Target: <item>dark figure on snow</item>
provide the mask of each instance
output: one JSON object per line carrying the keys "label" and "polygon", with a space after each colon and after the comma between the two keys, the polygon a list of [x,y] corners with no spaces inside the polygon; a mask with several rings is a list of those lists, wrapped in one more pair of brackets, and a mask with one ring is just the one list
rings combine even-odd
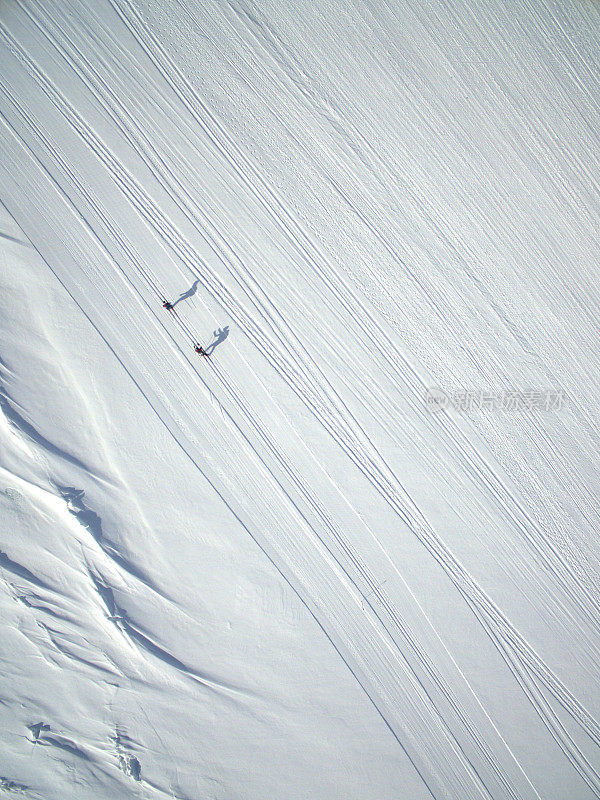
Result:
{"label": "dark figure on snow", "polygon": [[201,346],[197,344],[194,348],[196,353],[197,353],[204,356],[208,356],[208,354]]}
{"label": "dark figure on snow", "polygon": [[163,307],[168,310],[172,310],[173,308],[173,304],[168,301],[165,300],[163,303]]}

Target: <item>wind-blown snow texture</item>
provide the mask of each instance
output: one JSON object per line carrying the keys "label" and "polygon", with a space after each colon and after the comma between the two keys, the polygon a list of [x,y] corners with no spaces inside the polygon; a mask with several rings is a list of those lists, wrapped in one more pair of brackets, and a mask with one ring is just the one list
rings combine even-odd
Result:
{"label": "wind-blown snow texture", "polygon": [[[223,798],[577,800],[600,797],[598,398],[600,6],[590,0],[430,0],[292,0],[6,0],[0,7],[0,610],[0,786],[8,796],[39,798]],[[430,385],[446,391],[561,390],[566,398],[560,409],[428,411],[423,396]],[[210,361],[193,352],[195,342],[211,348]]]}

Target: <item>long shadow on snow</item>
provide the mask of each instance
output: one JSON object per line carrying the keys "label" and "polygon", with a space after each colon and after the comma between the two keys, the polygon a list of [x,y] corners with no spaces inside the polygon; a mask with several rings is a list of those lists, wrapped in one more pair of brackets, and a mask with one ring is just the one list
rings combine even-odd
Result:
{"label": "long shadow on snow", "polygon": [[163,595],[146,573],[124,558],[104,537],[101,519],[95,512],[85,506],[83,499],[85,495],[84,491],[76,488],[55,484],[60,494],[67,503],[68,509],[83,527],[89,530],[95,540],[106,554],[124,570],[158,594]]}
{"label": "long shadow on snow", "polygon": [[9,400],[8,396],[0,389],[0,408],[6,417],[19,431],[36,444],[40,446],[53,455],[55,455],[84,471],[89,472],[88,467],[81,461],[64,450],[56,446],[36,430],[22,415],[18,413]]}
{"label": "long shadow on snow", "polygon": [[179,303],[193,296],[196,292],[198,286],[200,282],[198,278],[187,291],[183,293],[172,303],[172,307],[174,307]]}
{"label": "long shadow on snow", "polygon": [[209,345],[205,352],[209,356],[213,353],[217,346],[218,346],[228,337],[229,333],[229,326],[224,327],[214,331],[213,334],[214,339]]}
{"label": "long shadow on snow", "polygon": [[218,678],[194,670],[154,642],[127,620],[125,611],[120,621],[126,633],[141,647],[164,663],[187,676],[222,697],[230,694],[248,696],[249,692],[229,684]]}
{"label": "long shadow on snow", "polygon": [[53,746],[65,751],[86,761],[91,761],[90,756],[81,749],[70,740],[58,735],[54,736],[46,735],[38,739],[40,744],[47,746]]}
{"label": "long shadow on snow", "polygon": [[9,558],[7,554],[0,550],[0,566],[15,575],[44,590],[52,591],[52,587],[51,587],[43,581],[35,576],[31,571]]}

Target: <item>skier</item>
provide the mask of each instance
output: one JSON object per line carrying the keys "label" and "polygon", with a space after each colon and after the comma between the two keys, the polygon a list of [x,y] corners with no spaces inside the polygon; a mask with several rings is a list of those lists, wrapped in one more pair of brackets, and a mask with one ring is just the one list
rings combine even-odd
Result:
{"label": "skier", "polygon": [[168,301],[165,300],[163,303],[163,307],[168,310],[172,310],[173,308],[173,304]]}
{"label": "skier", "polygon": [[208,357],[208,353],[198,344],[196,344],[194,348],[195,352],[201,355]]}

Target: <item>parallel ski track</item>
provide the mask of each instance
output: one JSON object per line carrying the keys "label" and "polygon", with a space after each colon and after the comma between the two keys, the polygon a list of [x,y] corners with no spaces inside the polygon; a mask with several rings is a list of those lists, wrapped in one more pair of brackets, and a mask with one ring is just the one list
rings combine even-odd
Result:
{"label": "parallel ski track", "polygon": [[[471,265],[478,262],[477,254],[467,241],[458,240],[453,232],[447,228],[416,183],[389,163],[356,126],[351,117],[343,112],[354,107],[352,98],[341,92],[336,106],[314,94],[300,64],[295,61],[293,54],[284,49],[284,45],[270,29],[266,20],[260,17],[260,33],[256,31],[258,9],[252,8],[252,14],[244,14],[238,4],[230,3],[235,13],[242,21],[255,40],[276,63],[285,62],[285,70],[279,76],[284,87],[286,76],[297,95],[288,92],[291,104],[299,93],[311,101],[311,110],[315,109],[331,120],[336,130],[343,132],[352,150],[385,194],[389,194],[389,187],[401,187],[404,191],[402,196],[415,206],[421,219],[425,220],[428,228],[438,239],[448,252],[454,268],[460,268],[468,278],[471,286],[478,292],[485,306],[491,309],[509,337],[516,339],[527,352],[533,353],[533,343],[518,332],[494,302],[491,294],[482,281],[473,271]],[[404,272],[408,272],[413,280],[428,296],[435,296],[435,286],[421,285],[419,277],[408,266],[397,247],[390,243],[388,235],[378,230],[387,224],[385,211],[379,199],[365,186],[361,186],[361,196],[368,198],[369,213],[378,215],[374,224],[365,219],[341,186],[331,182],[329,175],[324,176],[351,210],[369,229]],[[588,296],[577,294],[574,289],[580,282],[581,276],[570,273],[570,282],[565,281],[564,274],[554,268],[554,264],[550,261],[546,264],[554,284],[561,287],[561,297],[571,296],[577,312],[588,319],[593,329],[598,329],[600,318],[592,312],[598,304],[595,295],[591,294],[594,287],[593,280],[587,288]],[[527,428],[522,432],[541,452],[540,441],[550,445],[535,416],[531,415],[527,421]],[[591,442],[599,444],[596,421],[579,402],[577,412],[580,424],[584,425]],[[448,73],[454,75],[458,83],[461,76],[429,32],[432,28],[416,14],[422,28],[427,34],[429,43],[439,54],[444,61]],[[536,149],[538,137],[533,119],[529,114],[524,121],[528,136],[527,142],[519,140],[524,152],[535,152],[537,164],[539,157]],[[309,160],[315,158],[287,124],[278,117],[279,123],[286,128],[289,136]],[[428,158],[436,163],[436,174],[446,174],[447,180],[452,181],[453,176],[447,172],[448,165],[433,152],[428,153]],[[420,116],[418,128],[429,132],[433,138],[436,130],[427,116]],[[477,216],[482,230],[488,230],[491,221],[489,216],[483,216],[476,206],[471,211]],[[560,558],[559,554],[537,525],[538,541]],[[497,211],[497,217],[510,226],[511,222],[502,213],[502,198],[495,195],[494,206]],[[384,35],[400,60],[407,58],[389,37],[389,31],[394,29],[392,24]],[[381,29],[381,22],[373,15],[373,7],[364,7],[369,23]],[[475,150],[470,147],[467,132],[456,143],[476,156]],[[445,108],[441,109],[436,110],[447,115],[445,130],[450,131],[457,126]],[[520,110],[510,95],[506,100],[517,117]],[[436,302],[432,306],[432,310],[443,318],[445,309]],[[581,197],[575,205],[570,194],[566,200],[580,211],[582,204]],[[545,363],[544,368],[558,386],[558,381]],[[515,158],[525,159],[520,150],[513,148]],[[402,86],[403,92],[415,92],[414,86]],[[576,576],[571,562],[565,562],[565,566]],[[319,147],[312,151],[322,153],[325,146],[320,142]],[[243,43],[238,31],[232,26],[231,31]],[[553,175],[557,168],[553,162],[548,171]],[[518,231],[511,227],[512,237],[518,238]],[[597,220],[591,217],[594,232],[597,227]],[[572,218],[575,224],[586,215]],[[500,383],[506,383],[504,376],[500,375]],[[498,240],[503,240],[499,229],[497,236]],[[596,525],[590,524],[590,531],[594,530]],[[453,332],[446,327],[446,331],[450,336]],[[236,65],[231,63],[231,69],[235,71]],[[194,22],[188,15],[190,26]],[[488,116],[495,116],[492,109]],[[393,230],[391,222],[387,229]],[[549,570],[555,574],[554,570],[548,565]],[[457,30],[461,22],[457,19]],[[177,0],[183,12],[183,5]],[[582,230],[582,234],[590,232]]]}
{"label": "parallel ski track", "polygon": [[[293,218],[280,199],[257,171],[251,162],[239,149],[195,92],[178,68],[164,53],[150,31],[146,28],[137,11],[128,0],[109,0],[167,83],[230,167],[234,169],[240,180],[294,245],[303,261],[352,317],[358,316],[374,333],[374,345],[387,363],[408,385],[418,413],[428,426],[439,434],[439,428],[424,409],[422,399],[427,386],[361,301],[344,282],[315,243]],[[535,522],[474,447],[449,414],[441,414],[437,419],[452,445],[452,451],[461,457],[466,470],[495,499],[525,540],[551,573],[560,580],[562,588],[575,604],[582,606],[587,618],[597,618],[600,613],[600,599],[593,595],[556,551]],[[120,6],[127,6],[138,25],[133,24]],[[391,248],[400,265],[406,266],[400,254]],[[433,213],[423,209],[428,221],[433,225]],[[411,186],[412,196],[419,197],[417,187]],[[303,360],[310,357],[301,347]],[[594,421],[588,420],[590,430],[594,430]]]}
{"label": "parallel ski track", "polygon": [[[278,370],[317,417],[321,419],[332,436],[443,567],[476,613],[501,652],[526,683],[524,675],[542,683],[578,722],[595,743],[599,745],[599,727],[578,702],[548,669],[443,544],[406,497],[404,491],[384,463],[377,464],[370,447],[360,443],[365,434],[345,408],[340,409],[329,391],[321,398],[323,390],[306,370],[290,362],[298,353],[285,353],[271,341],[269,350],[260,338],[264,335],[213,272],[203,283],[207,289],[222,305],[245,333],[255,340],[265,356]],[[107,168],[119,187],[146,220],[185,265],[196,274],[194,265],[199,260],[193,249],[177,230],[161,213],[150,198],[115,159],[89,127],[51,84],[2,25],[2,36],[25,64],[42,89]],[[574,764],[593,790],[598,794],[598,776],[566,733],[551,709],[544,713],[539,702],[532,701],[543,719],[555,733]],[[3,87],[3,92],[14,105],[10,91]],[[208,265],[203,262],[204,271],[209,272]],[[531,697],[532,685],[526,690]]]}
{"label": "parallel ski track", "polygon": [[[341,92],[337,105],[311,92],[310,81],[300,65],[269,26],[256,7],[247,13],[238,3],[229,2],[231,8],[257,43],[274,63],[282,67],[278,76],[282,90],[290,82],[293,91],[288,91],[291,107],[298,100],[298,93],[310,102],[309,113],[317,111],[329,120],[335,129],[342,134],[351,150],[387,195],[390,186],[404,187],[404,197],[417,208],[420,216],[446,249],[454,266],[461,268],[488,308],[495,314],[500,325],[505,328],[508,336],[516,340],[529,353],[533,355],[532,343],[520,333],[497,306],[491,294],[473,271],[470,264],[477,263],[477,255],[467,241],[458,241],[453,233],[440,223],[439,216],[427,202],[427,198],[415,183],[385,160],[343,110],[353,108],[352,98]],[[428,301],[437,292],[432,284],[422,285],[419,278],[408,266],[396,247],[390,244],[388,235],[381,232],[380,227],[386,225],[386,213],[379,200],[365,185],[361,186],[361,195],[367,198],[370,214],[378,213],[376,223],[370,223],[353,203],[341,185],[332,180],[320,161],[321,173],[352,212],[370,231],[392,257],[421,289]],[[591,295],[584,297],[573,292],[581,276],[572,275],[569,284],[550,261],[548,267],[555,285],[560,285],[563,298],[570,295],[578,312],[588,317],[592,327],[597,327],[597,318],[591,311],[597,304]],[[542,459],[547,460],[547,451],[555,451],[559,464],[565,458],[549,440],[535,414],[530,414],[520,435],[527,437]],[[536,523],[539,539],[579,581],[578,563],[570,550],[561,554],[546,534],[541,534],[540,524]],[[314,154],[326,152],[327,148],[321,141],[316,149],[308,150],[292,128],[277,114],[277,120],[297,147],[309,161],[316,162]],[[599,444],[596,423],[582,403],[578,402],[578,422],[585,427],[591,443]],[[420,20],[421,27],[427,32],[431,46],[444,58],[447,70],[459,80],[460,76],[428,31],[427,25]],[[527,117],[526,124],[529,140],[521,143],[524,152],[533,152],[536,145],[536,132],[532,120]],[[438,174],[447,173],[447,164],[431,151],[427,158],[435,160]],[[175,0],[188,23],[193,27],[199,24],[179,0]],[[430,118],[420,116],[418,130],[428,130],[435,135]],[[445,319],[445,309],[436,300],[430,307],[441,319]],[[590,531],[594,531],[598,524],[587,517],[585,508],[579,508],[582,517],[588,521]],[[231,33],[238,38],[242,48],[248,44],[230,22]],[[570,624],[580,627],[579,623],[563,605],[563,611]],[[499,217],[504,217],[501,206],[502,198],[496,196],[494,203]],[[364,10],[371,24],[382,25],[372,15],[373,9]],[[466,133],[457,143],[469,150],[469,137]],[[482,230],[489,227],[490,218],[479,215]],[[237,63],[228,60],[228,65],[237,74],[242,75]],[[545,364],[544,369],[556,386],[560,383]],[[246,61],[247,68],[257,70],[256,59]],[[547,570],[556,580],[556,571],[548,563]],[[513,147],[515,158],[525,159],[520,151]],[[507,384],[506,376],[498,374],[499,384]],[[452,119],[448,116],[446,130],[453,130]],[[357,374],[352,383],[365,386]],[[414,87],[407,85],[402,90],[410,94]],[[407,58],[398,48],[397,55],[400,60]],[[583,580],[585,591],[589,593],[591,585]],[[339,152],[331,155],[333,164],[339,157]],[[546,601],[561,604],[555,596]],[[510,97],[512,111],[519,110]],[[512,230],[513,236],[517,237],[518,231]],[[477,215],[478,211],[476,206],[472,211]],[[454,333],[445,326],[448,334]],[[429,445],[421,440],[427,450]]]}
{"label": "parallel ski track", "polygon": [[[445,226],[415,181],[391,165],[379,152],[359,129],[348,114],[343,114],[343,109],[352,109],[354,105],[351,98],[338,87],[340,102],[336,105],[315,95],[301,66],[270,29],[265,19],[260,19],[260,33],[256,30],[258,10],[253,8],[252,15],[245,14],[235,3],[228,3],[257,43],[272,60],[281,66],[282,85],[287,77],[297,95],[287,94],[296,100],[298,91],[310,102],[311,106],[332,122],[336,130],[343,132],[353,152],[387,195],[391,186],[403,189],[403,198],[408,198],[430,230],[446,248],[454,264],[460,267],[510,336],[519,340],[531,352],[531,342],[525,341],[491,300],[491,294],[472,271],[470,264],[477,263],[477,255],[467,241],[458,241],[455,234]],[[361,186],[362,194],[368,198],[368,209],[379,212],[379,225],[370,222],[351,201],[342,187],[325,174],[324,179],[328,180],[338,195],[369,230],[391,256],[423,291],[427,300],[435,296],[435,286],[422,284],[422,277],[412,270],[388,236],[379,228],[385,220],[385,211],[380,202],[365,186]],[[569,284],[550,262],[548,266],[557,285],[561,286],[562,296],[571,295],[579,312],[597,328],[600,320],[592,311],[599,304],[588,297],[582,297],[573,291],[580,276],[572,275]],[[420,27],[427,33],[429,42],[443,60],[447,71],[460,83],[461,76],[429,32],[431,26],[417,15]],[[573,221],[587,217],[593,230],[597,230],[597,219],[590,214],[584,202],[570,193],[565,200],[579,212]],[[528,136],[527,142],[521,142],[524,150],[534,150],[538,145],[539,135],[532,115],[527,115],[523,120]],[[445,175],[450,183],[454,176],[448,172],[448,164],[432,150],[427,158],[435,163],[436,174]],[[494,83],[500,94],[510,105],[517,117],[522,111],[504,85],[494,76]],[[413,113],[418,114],[418,130],[427,131],[435,138],[436,130],[432,125],[430,116],[419,114],[418,106]],[[456,126],[456,121],[438,101],[437,113],[444,115],[446,123],[445,130],[452,131]],[[484,215],[475,206],[471,211],[477,216],[482,229],[487,230],[493,220]],[[310,157],[306,147],[279,116],[278,121],[283,125],[294,142]],[[389,36],[389,31],[382,34],[402,62],[406,57]],[[511,224],[501,212],[503,199],[496,194],[493,202],[503,223]],[[371,26],[375,25],[381,31],[381,23],[370,8],[366,14]],[[469,144],[469,136],[465,133],[460,140],[460,145],[473,155],[475,151]],[[434,313],[443,318],[443,310],[435,301],[431,306]],[[585,413],[590,433],[595,434],[594,421]],[[230,24],[230,29],[243,46],[243,40],[236,28]],[[406,85],[402,90],[408,93],[416,91],[414,86]],[[548,171],[556,172],[558,164],[553,161]],[[523,160],[523,155],[515,148],[514,157]],[[188,23],[193,26],[194,20],[187,14]],[[517,236],[518,231],[511,227],[512,236]],[[553,155],[552,147],[546,146],[546,151]],[[551,145],[557,145],[556,137],[552,137]],[[457,30],[462,28],[457,18]],[[183,13],[184,6],[177,0]],[[387,77],[382,72],[382,80]],[[560,192],[562,184],[557,187]]]}
{"label": "parallel ski track", "polygon": [[[247,444],[261,467],[271,474],[281,491],[326,552],[334,573],[342,572],[346,583],[355,589],[354,596],[364,598],[376,618],[375,632],[381,629],[387,634],[380,646],[380,660],[384,663],[389,660],[384,654],[393,642],[393,671],[387,679],[396,682],[399,668],[409,682],[405,696],[411,698],[411,705],[423,721],[424,731],[429,731],[428,740],[442,750],[446,741],[451,749],[447,756],[452,761],[452,751],[463,764],[463,769],[473,777],[486,797],[491,797],[480,776],[476,765],[471,762],[458,736],[452,730],[452,723],[447,721],[448,708],[455,716],[455,720],[470,738],[483,761],[487,764],[503,789],[502,797],[521,798],[525,796],[513,787],[488,746],[430,660],[419,645],[410,629],[395,610],[380,588],[378,582],[335,527],[324,509],[283,456],[265,430],[243,401],[241,392],[233,389],[223,373],[216,368],[224,390],[236,401],[271,453],[350,561],[360,578],[361,588],[313,525],[299,509],[296,503],[273,473],[267,462],[258,456],[255,448],[233,418],[227,413],[228,423]],[[69,169],[68,165],[56,154],[57,162],[92,209],[98,214],[112,236],[118,237],[117,232],[90,194]],[[97,233],[88,225],[88,229],[126,283],[136,292],[135,285],[120,269]],[[155,326],[158,333],[168,338],[172,349],[181,350],[160,321],[155,316]],[[455,768],[454,781],[458,781],[457,789],[471,796],[469,787],[459,777],[460,771]],[[417,669],[397,642],[399,638],[406,643],[416,659]],[[374,605],[378,599],[385,615],[390,619],[387,623]],[[396,726],[383,711],[378,709],[393,731]],[[374,680],[374,686],[378,695],[384,690],[384,685]],[[131,258],[133,250],[125,246],[121,237],[119,244]],[[187,396],[193,396],[196,386],[187,386]],[[361,616],[359,603],[355,601],[355,615]],[[38,131],[41,141],[48,147],[51,142],[42,140],[43,132]],[[413,698],[419,697],[426,701],[419,706]],[[106,284],[106,292],[110,295],[110,286]],[[35,125],[34,121],[29,117],[29,125]],[[97,274],[96,283],[103,278]],[[437,693],[437,699],[432,696],[432,691]],[[75,205],[71,203],[73,210],[77,213]],[[423,745],[426,739],[419,737]]]}
{"label": "parallel ski track", "polygon": [[[228,266],[230,272],[245,293],[251,297],[254,292],[260,295],[255,305],[260,314],[272,324],[274,317],[286,327],[286,334],[292,337],[292,332],[250,275],[239,257],[235,254],[216,230],[210,230],[210,223],[186,191],[182,183],[176,180],[176,171],[169,170],[163,159],[108,86],[80,53],[76,64],[54,38],[52,38],[27,9],[24,9],[72,67],[88,85],[91,91],[102,94],[106,99],[105,106],[111,109],[111,116],[122,133],[142,155],[163,187],[192,224],[196,227],[221,261]],[[549,573],[555,578],[559,576],[562,588],[576,604],[581,604],[581,597],[586,597],[600,611],[597,598],[592,596],[571,567],[552,546],[537,524],[529,517],[518,519],[524,512],[523,508],[481,457],[463,434],[461,444],[469,447],[463,461],[467,473],[482,486],[489,488],[489,479],[493,480],[497,500],[529,544],[542,559]],[[315,268],[317,263],[320,267],[324,260],[322,254],[315,251],[316,258],[311,258],[296,235],[294,239],[296,246],[310,264],[312,270],[323,281],[323,271]],[[457,434],[459,430],[451,419],[441,419],[455,452],[457,448]],[[333,275],[326,282],[327,288],[334,293],[335,284],[339,282],[339,275],[334,277],[330,265],[326,263],[328,275]],[[484,468],[484,475],[488,480],[484,484],[478,469],[473,470],[473,457],[478,457],[477,468]],[[383,171],[388,168],[376,152],[371,152],[371,159],[380,162]],[[400,371],[401,376],[418,378],[412,369]],[[379,347],[380,354],[390,363],[390,353]],[[280,343],[287,341],[279,329],[275,332]],[[394,367],[398,367],[397,359],[401,355],[391,346],[396,360]],[[423,418],[423,403],[415,405]],[[354,304],[363,312],[358,299],[353,296]],[[300,343],[296,340],[296,352],[303,352]],[[433,223],[433,215],[424,211],[429,221]],[[357,309],[347,308],[355,319]],[[533,417],[532,424],[539,433],[539,426]],[[400,260],[400,254],[394,250],[391,255]],[[345,291],[337,295],[352,294],[346,286]],[[122,122],[120,116],[128,120],[127,126]],[[86,79],[86,72],[92,75],[92,80]],[[132,130],[138,134],[132,142]],[[369,316],[368,321],[372,325],[375,321]],[[421,393],[426,388],[421,381]],[[572,624],[578,624],[576,619],[571,618]],[[378,329],[377,333],[380,337],[384,332]],[[368,143],[362,141],[361,145],[369,147]],[[262,196],[254,190],[253,195]],[[357,137],[361,135],[353,129]],[[355,418],[353,424],[359,424]],[[572,584],[577,584],[576,591]],[[426,418],[430,425],[432,420]],[[313,361],[312,367],[317,369]],[[322,372],[319,378],[323,380]],[[408,366],[404,360],[404,367]],[[391,177],[398,178],[395,174]]]}

